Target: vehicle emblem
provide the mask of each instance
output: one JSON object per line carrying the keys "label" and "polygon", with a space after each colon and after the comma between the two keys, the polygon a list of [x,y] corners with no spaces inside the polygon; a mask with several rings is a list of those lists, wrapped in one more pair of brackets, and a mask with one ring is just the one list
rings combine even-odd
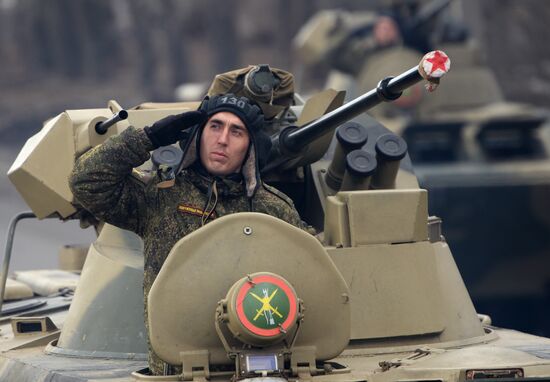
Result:
{"label": "vehicle emblem", "polygon": [[237,294],[236,305],[237,317],[244,327],[256,335],[269,337],[276,336],[286,332],[291,325],[296,321],[297,313],[297,298],[291,286],[284,280],[274,275],[261,274],[251,278],[245,283],[241,287]]}

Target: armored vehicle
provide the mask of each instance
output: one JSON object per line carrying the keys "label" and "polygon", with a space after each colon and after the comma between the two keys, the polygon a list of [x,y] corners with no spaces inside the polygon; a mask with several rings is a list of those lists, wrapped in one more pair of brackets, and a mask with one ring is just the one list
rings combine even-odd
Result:
{"label": "armored vehicle", "polygon": [[[418,85],[409,89],[400,99],[369,111],[370,115],[394,132],[405,138],[420,186],[429,190],[430,213],[442,217],[445,225],[445,237],[452,246],[454,255],[476,307],[498,317],[498,324],[516,327],[542,335],[550,336],[550,323],[545,317],[550,313],[550,243],[547,239],[550,229],[547,217],[550,210],[545,196],[550,190],[550,128],[547,111],[530,106],[506,101],[491,68],[484,64],[475,42],[455,23],[453,28],[440,28],[431,35],[431,41],[453,57],[453,69],[438,90],[438,97],[428,97]],[[381,16],[371,12],[323,11],[306,24],[295,39],[296,47],[308,68],[325,65],[330,61],[332,70],[326,86],[336,89],[346,89],[350,97],[376,85],[383,72],[395,72],[397,64],[413,65],[421,55],[415,45],[406,41],[399,41],[392,45],[365,50],[357,49],[372,41],[373,26]],[[416,25],[448,1],[426,1],[425,11],[408,23]],[[445,37],[441,30],[448,31]]]}
{"label": "armored vehicle", "polygon": [[[251,67],[239,74],[221,75],[216,86],[239,88],[244,94],[257,84],[255,94],[267,96],[271,102],[256,101],[271,115],[270,125],[274,146],[272,155],[264,170],[264,178],[292,195],[304,218],[320,231],[315,236],[271,216],[255,213],[238,213],[215,219],[182,239],[173,247],[148,296],[149,334],[143,323],[143,245],[137,235],[94,220],[75,202],[66,183],[75,158],[131,125],[141,128],[165,116],[197,108],[198,103],[144,104],[126,111],[112,100],[107,108],[66,111],[47,121],[41,132],[28,140],[8,175],[32,210],[13,220],[26,217],[76,219],[96,225],[99,235],[89,250],[69,312],[53,305],[54,296],[42,299],[50,310],[4,313],[1,328],[0,380],[27,381],[202,381],[209,380],[258,382],[296,380],[339,381],[457,381],[487,379],[542,380],[550,378],[550,339],[492,326],[489,317],[477,315],[442,233],[439,219],[428,216],[428,191],[421,189],[413,172],[405,141],[363,113],[380,102],[398,98],[402,91],[425,77],[432,81],[440,74],[426,63],[442,52],[430,54],[418,65],[399,76],[382,80],[377,88],[344,105],[344,93],[328,90],[301,102],[288,81],[292,77],[265,66]],[[161,170],[165,176],[177,163],[178,148],[169,146],[153,153],[153,161],[134,171],[142,179]],[[148,334],[152,348],[166,363],[165,376],[149,376],[146,359]],[[182,367],[181,374],[171,374],[172,365]],[[336,128],[336,147],[329,147]]]}

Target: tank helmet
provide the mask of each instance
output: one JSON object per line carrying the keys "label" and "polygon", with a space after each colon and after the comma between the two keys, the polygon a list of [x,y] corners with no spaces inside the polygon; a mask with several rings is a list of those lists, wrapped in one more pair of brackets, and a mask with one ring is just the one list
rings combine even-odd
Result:
{"label": "tank helmet", "polygon": [[[214,115],[220,112],[229,112],[239,117],[247,129],[250,139],[250,145],[248,153],[243,163],[241,171],[245,182],[247,196],[252,197],[259,186],[261,182],[260,175],[260,170],[266,163],[268,159],[272,145],[270,137],[265,133],[263,128],[265,122],[264,115],[259,107],[253,103],[246,97],[239,97],[231,93],[210,96],[206,96],[201,103],[198,110],[204,112],[207,116],[207,120]],[[206,122],[201,126],[197,126],[191,134],[190,139],[183,141],[180,145],[184,153],[183,158],[178,172],[188,167],[198,159],[198,153],[200,149],[200,138]]]}
{"label": "tank helmet", "polygon": [[225,111],[233,113],[240,118],[250,132],[254,133],[261,130],[264,124],[264,116],[260,108],[256,105],[252,104],[248,98],[244,97],[238,97],[233,94],[230,93],[226,94],[211,96],[206,96],[203,100],[198,110],[204,112],[207,116],[209,118],[217,113]]}
{"label": "tank helmet", "polygon": [[258,162],[258,168],[261,169],[265,164],[268,158],[272,145],[270,137],[263,130],[265,122],[264,115],[260,107],[254,104],[246,97],[239,97],[231,93],[211,96],[206,96],[199,107],[199,111],[205,112],[208,118],[219,112],[225,111],[233,113],[240,118],[245,125],[251,137],[255,149]]}

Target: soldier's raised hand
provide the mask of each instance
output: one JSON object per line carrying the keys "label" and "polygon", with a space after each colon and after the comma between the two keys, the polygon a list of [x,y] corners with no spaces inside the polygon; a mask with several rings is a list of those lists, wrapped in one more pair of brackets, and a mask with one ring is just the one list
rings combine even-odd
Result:
{"label": "soldier's raised hand", "polygon": [[206,122],[207,118],[206,114],[202,111],[191,111],[176,115],[171,115],[160,120],[151,125],[144,128],[145,132],[155,147],[156,148],[173,144],[183,138],[185,134],[184,130],[196,125],[200,125]]}

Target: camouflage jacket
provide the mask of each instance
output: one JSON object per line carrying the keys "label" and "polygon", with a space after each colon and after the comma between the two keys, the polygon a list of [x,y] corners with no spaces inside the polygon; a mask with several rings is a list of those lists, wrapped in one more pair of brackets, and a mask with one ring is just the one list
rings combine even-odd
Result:
{"label": "camouflage jacket", "polygon": [[[229,179],[204,175],[192,168],[182,171],[176,178],[174,186],[167,188],[158,188],[159,178],[145,183],[132,174],[134,168],[139,166],[149,159],[153,146],[143,131],[130,127],[120,134],[111,138],[84,154],[77,160],[69,181],[70,187],[77,201],[97,218],[118,227],[135,232],[144,240],[144,294],[146,308],[148,293],[170,250],[177,241],[213,219],[232,213],[253,211],[268,214],[301,228],[303,224],[290,198],[264,183],[251,199],[246,197],[243,182]],[[150,365],[152,370],[156,375],[162,373],[161,361],[150,351]]]}

